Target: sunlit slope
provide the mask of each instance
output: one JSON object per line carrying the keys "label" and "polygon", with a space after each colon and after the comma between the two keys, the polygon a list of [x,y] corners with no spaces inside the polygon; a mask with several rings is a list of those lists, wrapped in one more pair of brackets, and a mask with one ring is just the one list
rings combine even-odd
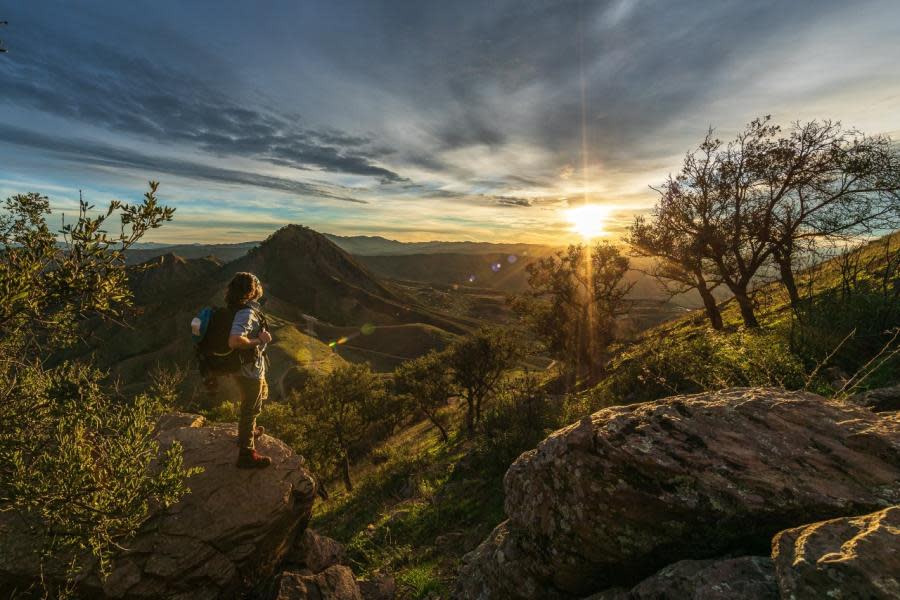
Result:
{"label": "sunlit slope", "polygon": [[[790,388],[807,387],[826,395],[836,392],[857,373],[864,374],[867,363],[889,343],[892,330],[900,326],[900,233],[894,233],[867,244],[844,257],[833,257],[797,275],[797,282],[803,301],[795,312],[784,288],[778,281],[761,285],[753,293],[760,330],[745,330],[737,303],[730,299],[720,304],[725,330],[713,331],[701,309],[646,330],[616,349],[617,354],[610,364],[606,378],[593,391],[592,406],[643,401],[678,393],[687,393],[736,385],[775,385]],[[900,366],[896,358],[868,376],[860,389],[900,381]]]}

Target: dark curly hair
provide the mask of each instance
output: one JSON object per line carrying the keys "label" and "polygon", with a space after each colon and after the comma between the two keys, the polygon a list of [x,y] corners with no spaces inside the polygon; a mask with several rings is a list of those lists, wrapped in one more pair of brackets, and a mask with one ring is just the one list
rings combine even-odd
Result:
{"label": "dark curly hair", "polygon": [[263,289],[259,280],[254,274],[247,272],[237,272],[229,284],[225,296],[225,301],[228,306],[240,306],[259,299],[263,294]]}

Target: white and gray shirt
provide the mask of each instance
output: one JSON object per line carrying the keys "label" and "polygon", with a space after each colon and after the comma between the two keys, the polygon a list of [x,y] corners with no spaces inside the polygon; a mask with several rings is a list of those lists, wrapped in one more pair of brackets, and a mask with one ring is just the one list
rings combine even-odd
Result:
{"label": "white and gray shirt", "polygon": [[[254,303],[250,303],[251,308],[245,308],[238,310],[235,314],[230,334],[246,337],[252,340],[257,339],[262,329],[262,322],[257,312],[258,306]],[[251,350],[254,360],[243,362],[240,373],[242,376],[253,379],[264,379],[266,368],[264,352],[265,344]]]}

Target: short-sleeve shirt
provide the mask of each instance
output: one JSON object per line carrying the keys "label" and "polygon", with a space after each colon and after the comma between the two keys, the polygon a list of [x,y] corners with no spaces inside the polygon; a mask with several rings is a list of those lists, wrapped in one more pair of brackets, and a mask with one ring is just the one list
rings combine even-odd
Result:
{"label": "short-sleeve shirt", "polygon": [[[230,334],[246,337],[252,340],[257,339],[262,329],[262,325],[255,303],[250,303],[251,308],[245,308],[238,310],[235,314]],[[265,344],[246,353],[254,358],[243,362],[240,373],[241,376],[253,379],[264,379],[266,368],[264,352]]]}

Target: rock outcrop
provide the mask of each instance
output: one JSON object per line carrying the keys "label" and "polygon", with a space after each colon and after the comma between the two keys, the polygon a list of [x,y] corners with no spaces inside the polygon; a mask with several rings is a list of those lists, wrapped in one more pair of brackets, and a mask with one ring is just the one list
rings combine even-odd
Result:
{"label": "rock outcrop", "polygon": [[389,577],[378,578],[359,581],[355,579],[352,571],[345,563],[345,554],[343,545],[308,528],[297,540],[288,554],[280,572],[271,579],[261,596],[270,600],[393,600],[395,592],[394,580]]}
{"label": "rock outcrop", "polygon": [[[110,577],[100,582],[89,565],[77,586],[86,597],[146,599],[173,598],[199,600],[239,597],[260,579],[270,576],[282,561],[298,532],[302,532],[309,518],[315,495],[315,482],[305,467],[303,459],[277,439],[264,435],[259,438],[258,447],[274,461],[268,469],[237,470],[236,427],[232,424],[205,424],[202,418],[192,415],[170,415],[160,420],[159,438],[162,449],[177,440],[184,448],[184,462],[187,467],[202,466],[203,472],[188,479],[186,483],[190,490],[176,505],[151,516],[134,539],[128,542],[126,551],[116,558]],[[10,528],[0,533],[0,546],[19,544],[17,553],[3,551],[2,555],[21,557],[19,561],[0,564],[0,582],[33,580],[39,576],[33,553],[23,552],[22,544],[27,544],[27,538],[16,537],[14,521],[7,520],[0,525]]]}
{"label": "rock outcrop", "polygon": [[838,598],[893,599],[900,598],[900,505],[867,515],[835,519],[786,530],[778,534],[773,541],[772,553],[782,597],[788,600],[817,600],[821,598]]}
{"label": "rock outcrop", "polygon": [[511,466],[505,478],[507,520],[463,560],[456,597],[476,599],[580,598],[610,587],[635,584],[665,566],[686,559],[706,559],[725,555],[766,554],[773,534],[801,523],[875,511],[900,501],[900,423],[855,405],[828,400],[813,394],[769,389],[735,389],[605,409],[548,437],[534,450],[525,453]]}

